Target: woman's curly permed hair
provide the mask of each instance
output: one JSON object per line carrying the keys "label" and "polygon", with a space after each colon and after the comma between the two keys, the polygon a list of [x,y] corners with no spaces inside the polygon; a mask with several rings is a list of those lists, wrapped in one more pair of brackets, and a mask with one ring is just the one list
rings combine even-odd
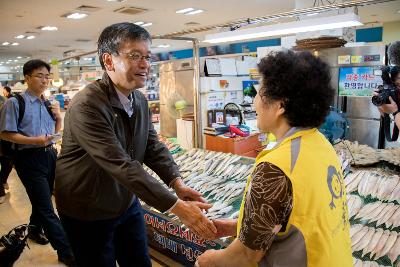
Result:
{"label": "woman's curly permed hair", "polygon": [[284,116],[286,117],[290,126],[295,127],[317,127],[321,125],[329,111],[334,95],[334,90],[330,83],[331,79],[329,66],[320,59],[307,52],[294,53],[293,51],[271,53],[262,59],[258,65],[259,71],[263,78],[260,91],[263,101],[267,100],[279,100],[283,101],[285,110]]}

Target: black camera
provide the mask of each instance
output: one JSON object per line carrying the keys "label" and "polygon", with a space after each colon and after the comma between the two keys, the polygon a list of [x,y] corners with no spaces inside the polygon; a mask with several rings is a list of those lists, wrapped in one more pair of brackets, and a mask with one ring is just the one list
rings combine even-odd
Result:
{"label": "black camera", "polygon": [[398,97],[399,90],[396,86],[394,82],[395,77],[398,73],[398,69],[397,65],[392,67],[388,66],[382,69],[382,76],[383,85],[378,86],[377,91],[378,95],[373,96],[372,99],[372,103],[377,106],[380,106],[384,104],[390,104],[389,96],[397,103],[395,104],[399,105],[399,95]]}

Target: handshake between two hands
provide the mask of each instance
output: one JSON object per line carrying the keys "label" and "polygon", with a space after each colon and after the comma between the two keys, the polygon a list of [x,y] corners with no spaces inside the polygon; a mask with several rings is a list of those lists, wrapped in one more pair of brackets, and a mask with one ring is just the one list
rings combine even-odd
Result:
{"label": "handshake between two hands", "polygon": [[212,221],[205,216],[204,211],[212,207],[212,204],[207,203],[200,193],[184,185],[182,181],[178,179],[173,186],[179,198],[178,202],[171,211],[178,216],[184,225],[185,225],[197,235],[205,239],[212,240],[223,237],[235,235],[236,227],[236,220],[223,219],[221,220],[212,220]]}

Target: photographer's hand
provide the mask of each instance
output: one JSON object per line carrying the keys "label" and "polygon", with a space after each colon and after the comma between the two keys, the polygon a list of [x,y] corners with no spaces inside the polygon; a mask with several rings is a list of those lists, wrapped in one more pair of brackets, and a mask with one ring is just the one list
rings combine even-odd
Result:
{"label": "photographer's hand", "polygon": [[382,116],[383,116],[383,113],[392,114],[397,111],[398,111],[398,107],[395,101],[389,95],[389,98],[390,104],[384,104],[378,107],[379,110]]}

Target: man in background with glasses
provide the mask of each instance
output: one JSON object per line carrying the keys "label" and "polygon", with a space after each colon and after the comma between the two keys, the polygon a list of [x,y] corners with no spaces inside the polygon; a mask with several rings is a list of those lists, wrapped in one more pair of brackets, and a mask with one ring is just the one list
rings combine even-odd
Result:
{"label": "man in background with glasses", "polygon": [[22,99],[18,100],[17,97],[12,97],[5,102],[0,113],[0,127],[1,139],[14,143],[16,154],[14,160],[14,166],[28,194],[32,207],[32,213],[30,219],[28,237],[37,243],[43,245],[50,243],[57,252],[59,261],[74,267],[74,261],[68,241],[60,221],[54,211],[51,199],[53,189],[56,159],[57,154],[52,145],[53,136],[61,129],[61,119],[59,103],[57,102],[50,106],[44,97],[44,92],[48,87],[51,77],[49,64],[41,60],[34,59],[25,63],[23,67],[23,72],[28,89],[22,95]]}
{"label": "man in background with glasses", "polygon": [[[216,230],[212,222],[203,215],[202,210],[212,206],[204,202],[200,193],[185,186],[180,177],[179,169],[165,145],[159,141],[151,121],[151,116],[146,97],[138,89],[144,87],[149,74],[150,64],[150,34],[144,29],[132,23],[118,23],[105,28],[98,39],[98,53],[101,65],[105,73],[101,79],[87,86],[72,99],[65,118],[61,153],[57,161],[55,191],[57,208],[79,266],[116,266],[116,260],[121,267],[130,266],[151,266],[147,245],[146,229],[141,206],[138,198],[162,212],[170,211],[178,216],[185,225],[201,236],[212,237]],[[143,169],[143,163],[156,172],[165,183],[175,190],[177,196],[174,195]]]}

